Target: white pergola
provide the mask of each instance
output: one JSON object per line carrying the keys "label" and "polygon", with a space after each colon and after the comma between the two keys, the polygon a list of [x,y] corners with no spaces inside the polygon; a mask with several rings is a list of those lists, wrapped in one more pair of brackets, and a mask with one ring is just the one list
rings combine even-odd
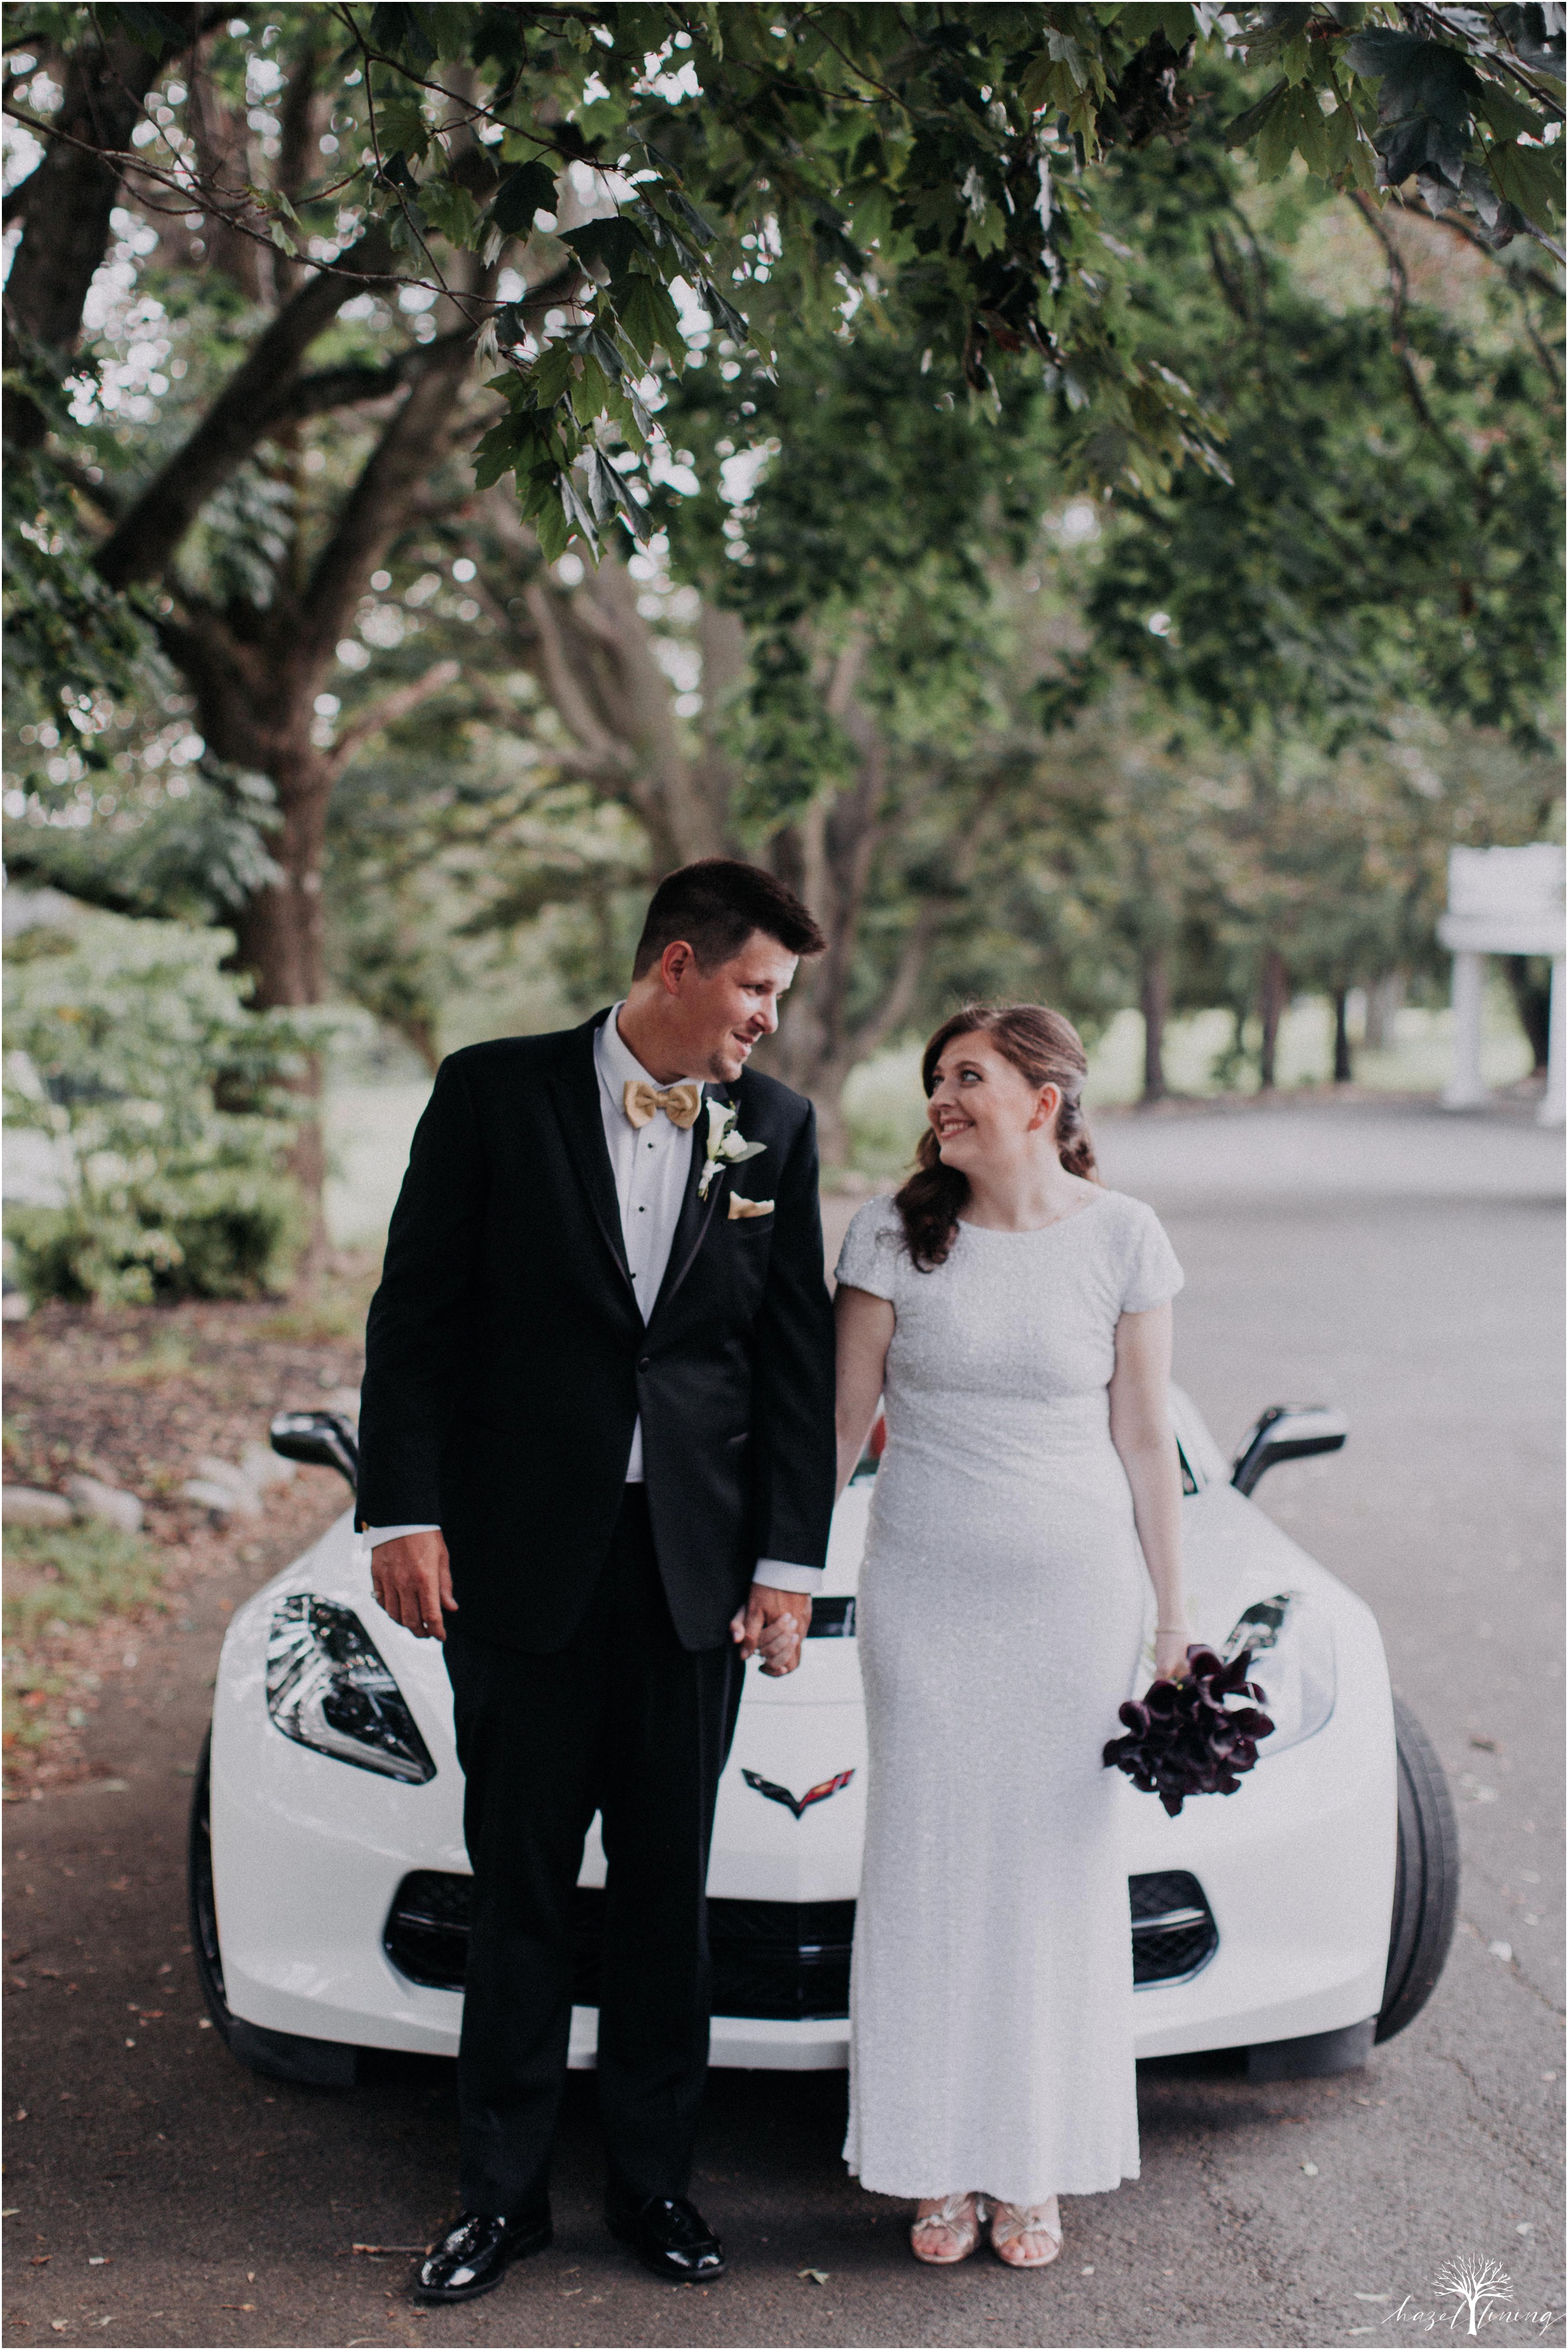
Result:
{"label": "white pergola", "polygon": [[1484,958],[1491,954],[1544,956],[1552,958],[1548,1079],[1538,1118],[1542,1126],[1563,1126],[1568,1096],[1564,1058],[1565,853],[1562,847],[1542,844],[1520,847],[1482,849],[1455,847],[1449,852],[1449,908],[1438,922],[1438,940],[1452,952],[1453,1073],[1441,1099],[1449,1109],[1470,1110],[1488,1099],[1480,1066]]}

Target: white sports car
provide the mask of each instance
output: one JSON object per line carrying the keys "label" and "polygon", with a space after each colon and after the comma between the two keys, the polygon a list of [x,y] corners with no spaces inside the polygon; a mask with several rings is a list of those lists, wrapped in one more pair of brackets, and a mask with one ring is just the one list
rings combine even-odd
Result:
{"label": "white sports car", "polygon": [[[1275,1729],[1236,1794],[1191,1799],[1176,1818],[1123,1778],[1139,2057],[1243,2048],[1253,2078],[1348,2070],[1417,2013],[1438,1979],[1454,1927],[1458,1832],[1443,1773],[1418,1723],[1391,1693],[1381,1638],[1370,1609],[1246,1498],[1274,1461],[1339,1449],[1345,1423],[1324,1408],[1273,1407],[1228,1465],[1188,1399],[1173,1399],[1183,1472],[1188,1588],[1194,1635],[1227,1654],[1250,1647]],[[237,1613],[225,1638],[192,1816],[192,1935],[213,2016],[237,2058],[274,2077],[348,2085],[362,2047],[453,2055],[458,2050],[470,1887],[448,1685],[440,1648],[397,1627],[373,1605],[367,1554],[348,1513]],[[864,1823],[866,1736],[856,1639],[856,1588],[877,1465],[870,1453],[837,1506],[824,1588],[797,1672],[773,1680],[750,1669],[732,1756],[720,1788],[710,1883],[715,1989],[711,2062],[737,2067],[833,2068],[846,2063],[849,1960]],[[605,1860],[595,1830],[581,1871],[573,2064],[592,2065]],[[278,1452],[356,1472],[351,1424],[330,1412],[283,1414],[273,1425]],[[1152,1672],[1153,1590],[1140,1687]]]}

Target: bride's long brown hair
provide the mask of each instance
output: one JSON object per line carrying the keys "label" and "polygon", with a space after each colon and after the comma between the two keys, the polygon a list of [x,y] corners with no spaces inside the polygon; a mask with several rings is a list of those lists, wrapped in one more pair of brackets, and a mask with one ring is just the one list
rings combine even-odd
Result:
{"label": "bride's long brown hair", "polygon": [[[937,1066],[949,1043],[967,1034],[981,1034],[1035,1088],[1055,1084],[1062,1095],[1054,1136],[1061,1163],[1069,1172],[1095,1182],[1100,1181],[1093,1144],[1081,1106],[1081,1092],[1087,1072],[1086,1055],[1077,1032],[1065,1017],[1044,1006],[1026,1004],[1003,1007],[971,1005],[950,1017],[929,1037],[921,1060],[922,1086],[928,1100],[935,1088]],[[955,1240],[959,1215],[971,1192],[967,1177],[941,1162],[936,1133],[928,1125],[916,1151],[916,1170],[894,1198],[903,1224],[905,1244],[917,1269],[929,1272],[944,1263]]]}

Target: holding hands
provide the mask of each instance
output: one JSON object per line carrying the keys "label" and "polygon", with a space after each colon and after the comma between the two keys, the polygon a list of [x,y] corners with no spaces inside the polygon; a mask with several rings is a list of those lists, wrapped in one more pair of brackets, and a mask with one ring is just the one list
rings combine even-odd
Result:
{"label": "holding hands", "polygon": [[799,1667],[802,1642],[810,1622],[812,1603],[808,1595],[753,1583],[745,1607],[731,1620],[732,1638],[740,1646],[742,1661],[757,1653],[762,1659],[762,1671],[769,1677],[783,1677]]}

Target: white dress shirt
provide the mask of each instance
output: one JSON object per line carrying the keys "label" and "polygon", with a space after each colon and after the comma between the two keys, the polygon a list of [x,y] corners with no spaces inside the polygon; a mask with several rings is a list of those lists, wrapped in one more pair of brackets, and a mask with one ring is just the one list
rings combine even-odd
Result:
{"label": "white dress shirt", "polygon": [[[628,1081],[639,1080],[660,1090],[659,1082],[642,1067],[619,1035],[618,1002],[595,1035],[595,1056],[605,1135],[619,1209],[627,1263],[644,1324],[649,1322],[667,1269],[690,1175],[692,1148],[707,1131],[702,1116],[689,1130],[675,1126],[661,1108],[641,1128],[634,1127],[624,1112],[624,1091]],[[772,1559],[759,1560],[753,1579],[775,1588],[812,1594],[820,1586],[824,1570]],[[626,1472],[627,1483],[645,1482],[640,1417],[634,1427]],[[369,1528],[365,1538],[371,1547],[411,1533],[440,1530],[425,1523]]]}

